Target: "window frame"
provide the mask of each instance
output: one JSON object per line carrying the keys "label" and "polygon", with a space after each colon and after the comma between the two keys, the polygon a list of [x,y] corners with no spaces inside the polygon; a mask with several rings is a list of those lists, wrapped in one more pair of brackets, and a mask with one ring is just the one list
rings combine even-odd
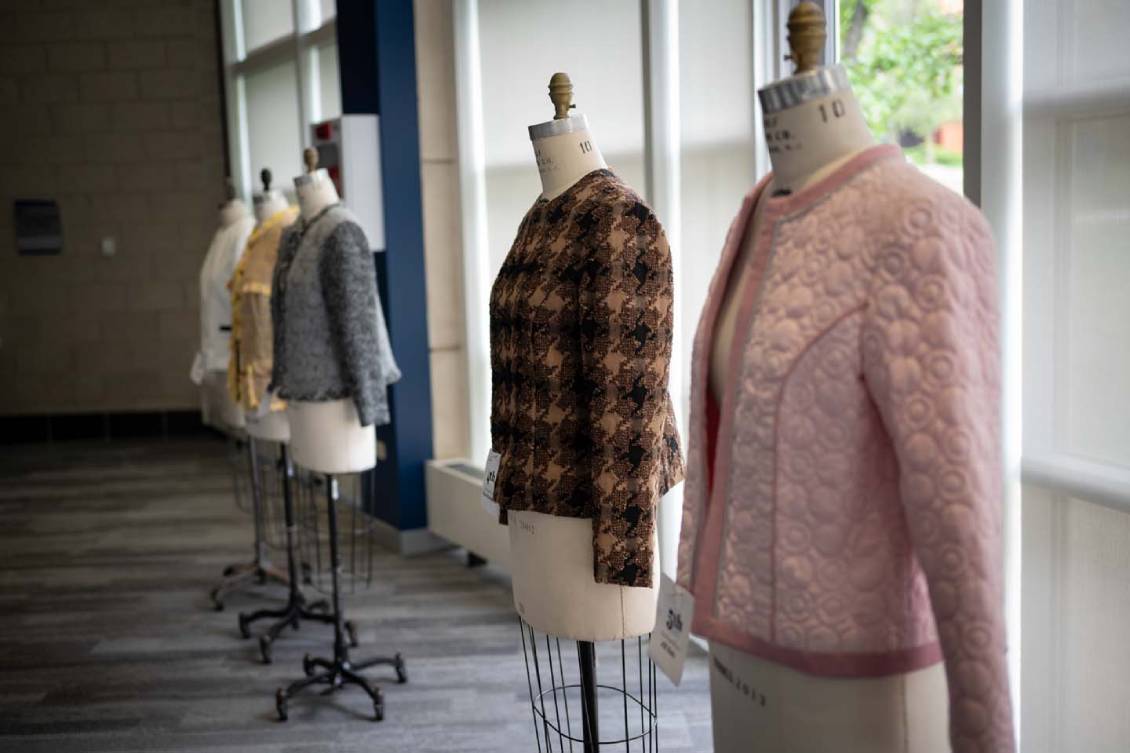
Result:
{"label": "window frame", "polygon": [[222,44],[223,76],[225,89],[229,158],[232,182],[239,194],[246,198],[253,195],[257,174],[250,162],[246,82],[248,76],[288,61],[295,66],[299,120],[299,140],[302,145],[309,142],[310,124],[322,121],[319,47],[336,41],[336,13],[323,21],[320,0],[291,0],[288,4],[292,22],[292,31],[251,49],[246,49],[243,16],[242,0],[220,0],[220,13]]}

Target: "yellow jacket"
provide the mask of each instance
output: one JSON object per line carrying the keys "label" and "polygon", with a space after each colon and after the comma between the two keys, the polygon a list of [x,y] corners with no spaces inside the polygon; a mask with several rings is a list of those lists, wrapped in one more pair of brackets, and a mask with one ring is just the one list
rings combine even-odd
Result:
{"label": "yellow jacket", "polygon": [[[229,283],[232,301],[232,317],[228,374],[228,386],[232,399],[246,411],[256,411],[272,376],[273,348],[270,302],[272,278],[282,234],[298,217],[298,208],[290,207],[272,215],[259,224],[250,235],[243,255]],[[272,410],[282,409],[286,404],[277,400],[270,405]]]}

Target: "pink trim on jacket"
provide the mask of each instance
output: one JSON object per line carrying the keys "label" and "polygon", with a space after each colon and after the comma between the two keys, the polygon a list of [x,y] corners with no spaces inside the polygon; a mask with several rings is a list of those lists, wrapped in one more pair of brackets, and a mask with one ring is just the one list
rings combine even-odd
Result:
{"label": "pink trim on jacket", "polygon": [[[1011,751],[1013,742],[1002,616],[998,345],[994,256],[989,229],[975,207],[906,164],[896,146],[877,146],[858,154],[822,181],[789,197],[763,197],[768,176],[747,197],[730,230],[694,343],[687,477],[678,581],[696,595],[693,631],[762,658],[817,675],[861,677],[903,673],[945,660],[951,698],[951,737],[954,751]],[[752,282],[743,289],[717,428],[709,426],[708,370],[715,322],[754,207],[766,201],[751,256]]]}

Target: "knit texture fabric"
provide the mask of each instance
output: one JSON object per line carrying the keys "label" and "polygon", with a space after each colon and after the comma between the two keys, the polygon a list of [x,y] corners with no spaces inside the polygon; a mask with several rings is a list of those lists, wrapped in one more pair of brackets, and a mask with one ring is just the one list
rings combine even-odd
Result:
{"label": "knit texture fabric", "polygon": [[339,203],[325,208],[308,222],[299,221],[284,233],[274,274],[271,300],[274,346],[272,385],[282,399],[313,402],[352,398],[362,426],[387,424],[390,420],[387,388],[401,377],[392,352],[377,289],[374,260],[367,241],[353,214]]}
{"label": "knit texture fabric", "polygon": [[[228,389],[232,399],[246,411],[255,411],[267,390],[273,367],[273,338],[270,307],[271,286],[283,231],[297,219],[298,208],[289,207],[268,217],[253,230],[229,284],[231,298],[232,324],[228,370]],[[284,401],[274,400],[270,409],[277,410],[285,407]]]}
{"label": "knit texture fabric", "polygon": [[672,337],[672,268],[666,237],[654,214],[635,193],[607,169],[591,172],[559,196],[536,202],[521,223],[518,234],[493,286],[490,302],[492,386],[492,445],[501,458],[494,491],[504,524],[509,509],[593,519],[594,575],[596,582],[633,586],[651,586],[655,516],[659,497],[682,478],[683,468],[672,405],[667,389]]}
{"label": "knit texture fabric", "polygon": [[[987,224],[974,206],[907,164],[896,147],[880,146],[864,151],[822,181],[790,197],[763,195],[768,178],[748,197],[733,225],[694,342],[689,461],[679,559],[679,582],[695,594],[694,632],[765,659],[822,676],[874,676],[906,672],[945,660],[950,694],[951,741],[955,753],[1005,753],[1014,750],[1003,615],[1002,512],[997,291],[993,245]],[[716,317],[755,206],[765,206],[750,258],[752,282],[742,291],[712,460],[707,415],[710,356]]]}

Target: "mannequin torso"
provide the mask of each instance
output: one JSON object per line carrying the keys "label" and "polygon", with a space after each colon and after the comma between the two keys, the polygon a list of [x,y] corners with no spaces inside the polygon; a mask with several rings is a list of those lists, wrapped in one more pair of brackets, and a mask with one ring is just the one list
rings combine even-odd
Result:
{"label": "mannequin torso", "polygon": [[[362,426],[352,399],[339,399],[321,402],[289,401],[286,410],[290,432],[292,457],[299,466],[319,472],[336,474],[358,472],[372,468],[376,463],[376,438],[374,425]],[[302,221],[309,221],[327,207],[340,201],[336,189],[326,170],[317,169],[294,180]]]}
{"label": "mannequin torso", "polygon": [[254,210],[256,222],[260,224],[273,215],[288,208],[288,203],[285,197],[280,191],[271,189],[259,194],[254,197]]}
{"label": "mannequin torso", "polygon": [[[719,753],[788,752],[836,750],[851,753],[880,750],[891,753],[941,753],[948,750],[947,690],[943,663],[913,672],[870,678],[812,676],[744,653],[717,642],[711,642],[711,690],[715,748]],[[843,85],[829,94],[769,112],[763,119],[774,174],[763,196],[797,192],[825,177],[874,142],[845,77]],[[768,251],[754,248],[754,240],[758,239],[764,202],[757,202],[719,312],[710,354],[709,388],[721,406],[733,348],[744,344],[733,342],[738,311],[748,285],[752,283],[754,254]],[[774,99],[762,91],[763,108]]]}
{"label": "mannequin torso", "polygon": [[[536,512],[511,510],[508,514],[515,604],[522,617],[537,630],[560,637],[589,641],[620,639],[645,634],[653,628],[658,587],[638,588],[596,582],[594,578],[593,522],[585,518],[560,517]],[[529,127],[545,198],[551,199],[561,194],[585,175],[607,166],[588,129],[584,116],[577,115]],[[657,560],[653,565],[656,574],[659,568]]]}
{"label": "mannequin torso", "polygon": [[[257,412],[246,412],[246,430],[249,435],[257,439],[280,442],[288,442],[290,438],[289,422],[284,410],[272,410],[261,415]],[[253,202],[257,226],[276,214],[287,209],[288,203],[284,195],[279,190],[269,189],[254,197]]]}

